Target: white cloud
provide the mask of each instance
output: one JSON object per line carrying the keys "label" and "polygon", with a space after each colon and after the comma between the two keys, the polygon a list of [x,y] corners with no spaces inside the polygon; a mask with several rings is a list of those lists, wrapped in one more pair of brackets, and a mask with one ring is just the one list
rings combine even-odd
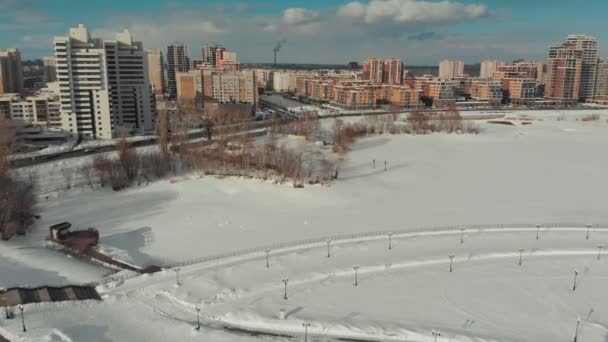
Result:
{"label": "white cloud", "polygon": [[320,16],[319,12],[314,11],[302,8],[289,8],[284,11],[283,18],[284,23],[288,25],[300,25],[312,23],[320,20]]}
{"label": "white cloud", "polygon": [[477,19],[488,15],[488,10],[486,6],[477,4],[472,4],[468,5],[458,2],[447,1],[435,2],[416,0],[373,0],[366,4],[356,1],[350,3],[343,6],[338,9],[338,15],[344,17],[362,21],[369,24],[391,22],[394,24],[415,24],[436,23],[453,22]]}

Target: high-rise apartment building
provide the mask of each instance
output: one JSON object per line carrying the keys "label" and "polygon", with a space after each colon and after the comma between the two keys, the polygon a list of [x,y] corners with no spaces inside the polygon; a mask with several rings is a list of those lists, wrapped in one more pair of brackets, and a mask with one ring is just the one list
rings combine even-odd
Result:
{"label": "high-rise apartment building", "polygon": [[148,62],[148,53],[144,50],[142,42],[134,41],[130,32],[126,29],[116,35],[116,40],[104,40],[104,45],[108,74],[108,82],[110,93],[110,100],[113,129],[123,128],[141,132],[153,130],[156,108],[149,77]]}
{"label": "high-rise apartment building", "polygon": [[19,50],[15,48],[4,50],[0,50],[0,94],[7,93],[23,93],[23,70],[21,62],[21,55]]}
{"label": "high-rise apartment building", "polygon": [[155,95],[163,95],[165,92],[165,85],[163,61],[163,55],[161,51],[152,49],[148,49],[147,52],[148,64],[149,78],[153,88]]}
{"label": "high-rise apartment building", "polygon": [[48,57],[43,57],[43,82],[45,83],[49,83],[56,82],[57,78],[56,75],[57,71],[56,60],[54,56],[46,56]]}
{"label": "high-rise apartment building", "polygon": [[110,107],[110,97],[108,85],[107,63],[102,41],[91,37],[86,27],[82,24],[75,28],[71,28],[68,36],[54,38],[55,55],[57,63],[57,77],[59,84],[61,120],[63,129],[70,132],[78,133],[86,137],[105,139],[112,139],[112,129]]}
{"label": "high-rise apartment building", "polygon": [[223,46],[216,44],[211,44],[213,45],[208,45],[202,48],[202,52],[203,62],[207,65],[215,67],[217,66],[218,62],[221,58],[221,56],[222,52],[226,50]]}
{"label": "high-rise apartment building", "polygon": [[393,58],[384,60],[383,75],[383,79],[382,84],[391,84],[398,85],[403,83],[404,69],[404,63],[400,59]]}
{"label": "high-rise apartment building", "polygon": [[580,81],[579,98],[584,99],[589,98],[594,96],[594,92],[596,81],[597,68],[599,57],[598,42],[592,35],[577,34],[577,35],[568,35],[566,44],[574,48],[581,50],[582,56],[581,78]]}
{"label": "high-rise apartment building", "polygon": [[383,82],[384,72],[384,60],[377,58],[371,58],[364,61],[363,66],[363,80],[369,80],[373,83],[381,84]]}
{"label": "high-rise apartment building", "polygon": [[595,96],[608,96],[608,61],[601,60],[598,64],[596,81],[595,92]]}
{"label": "high-rise apartment building", "polygon": [[147,55],[141,43],[132,41],[131,34],[126,30],[118,34],[115,40],[104,41],[91,37],[86,27],[82,24],[75,28],[71,28],[68,36],[54,38],[55,56],[57,64],[57,77],[59,84],[61,123],[62,128],[89,138],[110,139],[117,128],[125,128],[142,131],[153,129],[154,104],[148,74]]}
{"label": "high-rise apartment building", "polygon": [[545,97],[549,99],[558,100],[569,102],[578,101],[580,94],[583,65],[583,51],[573,43],[568,42],[560,45],[553,46],[549,48],[549,53],[547,71],[547,77],[545,91]]}
{"label": "high-rise apartment building", "polygon": [[450,79],[464,76],[464,62],[457,60],[442,60],[439,65],[439,78],[446,79]]}
{"label": "high-rise apartment building", "polygon": [[480,78],[483,79],[489,79],[493,77],[495,71],[496,72],[500,66],[504,66],[506,63],[502,61],[498,60],[486,60],[481,62],[480,69]]}
{"label": "high-rise apartment building", "polygon": [[186,72],[190,70],[189,51],[188,47],[185,45],[177,42],[167,47],[167,86],[169,94],[172,100],[177,98],[176,72]]}

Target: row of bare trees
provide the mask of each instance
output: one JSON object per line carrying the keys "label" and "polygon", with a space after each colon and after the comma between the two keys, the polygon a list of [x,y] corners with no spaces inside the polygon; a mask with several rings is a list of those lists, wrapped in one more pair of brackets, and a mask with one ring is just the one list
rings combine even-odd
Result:
{"label": "row of bare trees", "polygon": [[10,170],[10,156],[14,150],[16,139],[15,131],[6,120],[0,119],[0,237],[4,240],[8,240],[16,234],[25,234],[26,230],[33,222],[36,215],[35,178],[33,174],[20,177]]}

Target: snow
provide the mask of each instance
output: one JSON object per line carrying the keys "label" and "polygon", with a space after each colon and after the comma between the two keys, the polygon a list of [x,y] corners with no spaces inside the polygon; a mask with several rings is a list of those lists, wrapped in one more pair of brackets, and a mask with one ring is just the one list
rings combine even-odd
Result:
{"label": "snow", "polygon": [[[71,340],[104,341],[145,340],[150,342],[171,340],[190,341],[246,341],[253,338],[228,334],[222,327],[256,330],[268,333],[302,337],[302,321],[312,322],[309,333],[320,341],[332,341],[341,338],[393,341],[432,341],[430,333],[434,328],[443,332],[440,341],[479,342],[502,341],[571,341],[577,318],[582,320],[580,338],[584,341],[599,341],[608,337],[608,311],[599,304],[606,300],[605,290],[608,280],[604,275],[608,260],[606,253],[597,260],[597,244],[608,241],[608,229],[593,229],[587,241],[584,228],[542,228],[536,241],[536,229],[513,229],[467,230],[461,245],[459,231],[394,235],[391,251],[387,247],[387,238],[331,245],[331,257],[327,259],[325,246],[270,255],[270,267],[266,268],[264,257],[228,264],[196,265],[180,269],[180,286],[175,286],[175,274],[170,269],[154,275],[138,277],[112,288],[100,287],[105,301],[46,305],[26,305],[26,312],[31,329],[27,334],[21,334],[18,320],[8,321],[4,328],[26,341],[51,340],[64,335]],[[194,333],[197,306],[201,308],[202,331]],[[289,276],[288,301],[284,300],[282,278]],[[448,253],[455,253],[454,272],[449,272]],[[580,271],[576,291],[572,291],[574,269]],[[359,265],[358,286],[353,286],[355,264]],[[518,248],[525,248],[521,267],[518,263]],[[286,311],[286,320],[278,320],[279,310]]]}
{"label": "snow", "polygon": [[[448,134],[377,136],[360,140],[349,155],[337,181],[330,186],[310,186],[300,189],[258,180],[188,176],[122,192],[98,191],[71,191],[41,202],[42,217],[30,235],[12,242],[0,242],[0,274],[10,274],[16,283],[79,282],[102,278],[102,270],[44,248],[43,240],[49,225],[69,220],[77,227],[94,227],[100,230],[103,250],[135,265],[168,264],[284,242],[366,232],[399,231],[389,252],[386,237],[331,243],[331,258],[327,258],[324,243],[271,252],[269,270],[261,252],[181,268],[181,287],[175,284],[175,272],[169,270],[99,286],[105,301],[64,304],[29,305],[25,308],[33,330],[22,335],[18,320],[0,323],[0,329],[16,341],[165,341],[282,341],[280,337],[250,337],[221,330],[225,326],[302,337],[302,321],[311,321],[310,333],[319,341],[334,341],[339,338],[432,342],[431,329],[441,330],[440,342],[539,341],[572,341],[577,318],[582,318],[580,341],[601,341],[608,338],[608,312],[599,303],[605,302],[607,254],[597,261],[597,244],[608,244],[608,230],[593,230],[588,241],[581,225],[608,223],[605,207],[605,148],[608,142],[607,111],[596,111],[602,119],[592,122],[577,121],[589,112],[512,112],[509,117],[531,116],[532,125],[508,126],[478,122],[482,133],[475,135]],[[477,223],[532,224],[546,222],[580,222],[573,229],[542,228],[536,241],[536,229],[466,231],[462,245],[459,232],[433,232],[432,226],[470,226]],[[196,306],[202,307],[203,330],[195,332]],[[289,301],[283,300],[282,277],[289,277]],[[359,264],[359,286],[352,286],[354,264]],[[573,269],[580,271],[577,291],[572,291]],[[526,248],[522,266],[517,265],[519,248]],[[454,272],[448,271],[450,253],[455,253]],[[285,322],[277,319],[280,308],[289,313]],[[2,276],[0,286],[11,286]],[[415,233],[425,228],[432,233]]]}
{"label": "snow", "polygon": [[[348,156],[339,180],[329,187],[313,186],[297,189],[268,182],[235,178],[195,177],[176,182],[162,181],[149,186],[118,193],[103,191],[70,194],[41,203],[43,215],[36,229],[40,230],[58,222],[69,221],[77,226],[98,228],[109,246],[128,255],[127,261],[139,264],[157,260],[178,261],[280,242],[340,234],[383,230],[416,229],[420,227],[483,223],[588,222],[608,222],[608,214],[603,206],[606,159],[601,157],[608,141],[607,125],[569,121],[545,121],[526,126],[480,125],[483,131],[480,135],[434,134],[423,136],[379,136],[361,140]],[[371,168],[374,158],[378,168]],[[382,167],[386,159],[388,172]]]}

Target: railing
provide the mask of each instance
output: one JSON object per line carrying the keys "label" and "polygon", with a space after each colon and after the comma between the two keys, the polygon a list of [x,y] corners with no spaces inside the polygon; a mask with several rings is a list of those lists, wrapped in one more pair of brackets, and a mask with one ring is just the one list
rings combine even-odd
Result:
{"label": "railing", "polygon": [[[266,249],[276,252],[297,247],[313,247],[317,245],[320,247],[324,247],[328,239],[333,243],[344,243],[352,240],[356,241],[361,240],[371,240],[385,237],[391,233],[395,239],[402,235],[410,235],[425,234],[443,232],[460,232],[463,227],[467,231],[478,231],[502,229],[536,229],[539,224],[478,224],[476,225],[439,226],[423,228],[416,230],[405,229],[399,230],[390,230],[326,236],[323,237],[279,243],[215,255],[192,259],[181,262],[164,265],[165,268],[182,267],[228,259],[250,255],[264,254]],[[572,228],[584,230],[588,229],[587,224],[575,223],[545,223],[540,225],[543,229],[558,228]],[[591,229],[608,229],[608,224],[594,224],[589,227]]]}

